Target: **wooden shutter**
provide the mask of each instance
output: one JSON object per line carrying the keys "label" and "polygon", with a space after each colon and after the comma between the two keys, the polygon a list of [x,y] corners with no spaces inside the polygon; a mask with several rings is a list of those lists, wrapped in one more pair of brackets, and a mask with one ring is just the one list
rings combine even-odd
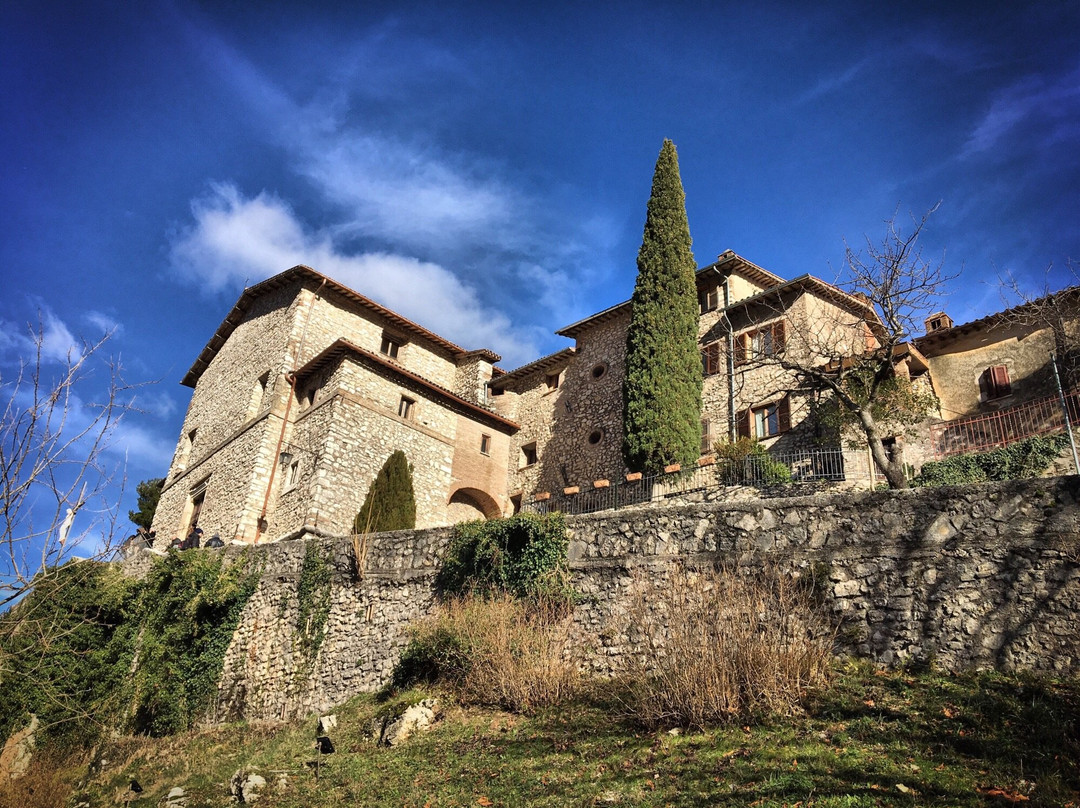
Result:
{"label": "wooden shutter", "polygon": [[751,413],[750,409],[743,409],[737,413],[736,419],[737,425],[737,433],[738,437],[753,438],[751,427]]}
{"label": "wooden shutter", "polygon": [[1007,367],[1003,365],[999,365],[989,369],[992,381],[994,392],[994,397],[1001,397],[1011,394],[1011,385]]}
{"label": "wooden shutter", "polygon": [[736,336],[734,340],[735,346],[735,365],[746,364],[748,355],[748,334],[741,334]]}
{"label": "wooden shutter", "polygon": [[707,345],[703,348],[702,353],[703,372],[705,376],[715,375],[720,372],[720,345],[718,341]]}
{"label": "wooden shutter", "polygon": [[784,321],[780,320],[773,324],[773,354],[776,355],[783,353],[786,343],[786,330]]}
{"label": "wooden shutter", "polygon": [[712,450],[712,434],[711,423],[709,419],[702,419],[701,423],[702,431],[700,450],[701,455],[709,454]]}
{"label": "wooden shutter", "polygon": [[778,411],[778,432],[784,432],[790,430],[791,426],[791,422],[790,401],[788,397],[784,397],[778,404],[777,413]]}

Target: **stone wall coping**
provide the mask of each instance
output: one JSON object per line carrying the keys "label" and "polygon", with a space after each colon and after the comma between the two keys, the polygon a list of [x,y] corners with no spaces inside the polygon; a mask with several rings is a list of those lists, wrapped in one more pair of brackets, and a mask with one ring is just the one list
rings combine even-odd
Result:
{"label": "stone wall coping", "polygon": [[681,464],[677,463],[673,463],[664,467],[664,473],[668,474],[677,472],[681,470]]}
{"label": "stone wall coping", "polygon": [[580,486],[568,486],[563,489],[563,495],[571,495],[576,494],[580,492]]}
{"label": "stone wall coping", "polygon": [[610,487],[610,481],[606,479],[601,479],[593,482],[594,489],[599,489],[606,488]]}

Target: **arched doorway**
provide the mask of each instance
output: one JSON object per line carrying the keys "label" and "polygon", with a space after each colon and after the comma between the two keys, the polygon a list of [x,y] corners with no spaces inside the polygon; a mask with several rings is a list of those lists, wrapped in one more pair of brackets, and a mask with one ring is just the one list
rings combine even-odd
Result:
{"label": "arched doorway", "polygon": [[447,507],[448,523],[453,524],[469,520],[498,518],[502,516],[502,512],[497,502],[488,494],[480,489],[470,488],[460,488],[451,495]]}

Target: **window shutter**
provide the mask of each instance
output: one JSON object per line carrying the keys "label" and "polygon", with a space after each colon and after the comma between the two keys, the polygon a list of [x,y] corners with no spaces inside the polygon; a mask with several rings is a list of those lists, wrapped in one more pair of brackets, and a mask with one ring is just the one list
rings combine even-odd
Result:
{"label": "window shutter", "polygon": [[735,337],[735,365],[745,364],[747,362],[748,346],[747,347],[748,338],[748,334],[740,334]]}
{"label": "window shutter", "polygon": [[716,375],[720,370],[720,345],[718,341],[707,345],[702,350],[702,355],[703,371],[705,376]]}
{"label": "window shutter", "polygon": [[784,352],[786,342],[786,330],[784,320],[779,320],[773,326],[773,351],[774,355],[778,355]]}
{"label": "window shutter", "polygon": [[1011,385],[1008,373],[1007,367],[1002,365],[991,367],[990,370],[996,398],[1007,395],[1011,393]]}
{"label": "window shutter", "polygon": [[979,377],[980,399],[983,401],[987,401],[993,398],[993,385],[991,375],[991,369],[987,368]]}
{"label": "window shutter", "polygon": [[738,437],[752,438],[751,423],[751,413],[750,409],[745,409],[738,412],[736,417],[737,423],[737,433]]}
{"label": "window shutter", "polygon": [[790,399],[785,396],[778,404],[778,432],[784,432],[790,430],[791,426]]}
{"label": "window shutter", "polygon": [[712,451],[712,436],[711,423],[709,419],[703,419],[701,423],[702,433],[700,449],[700,453],[703,455],[708,454]]}

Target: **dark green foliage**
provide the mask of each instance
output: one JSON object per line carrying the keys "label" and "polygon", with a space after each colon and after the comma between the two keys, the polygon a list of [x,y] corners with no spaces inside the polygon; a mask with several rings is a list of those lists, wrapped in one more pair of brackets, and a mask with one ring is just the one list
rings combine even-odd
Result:
{"label": "dark green foliage", "polygon": [[71,562],[42,576],[26,599],[0,618],[0,739],[25,725],[29,713],[35,713],[41,721],[43,737],[51,742],[78,743],[92,740],[104,726],[115,722],[121,711],[121,691],[130,665],[131,648],[115,639],[117,628],[127,619],[137,595],[138,585],[105,564],[90,562]]}
{"label": "dark green foliage", "polygon": [[152,735],[167,735],[190,728],[211,703],[223,665],[225,653],[234,633],[244,606],[257,585],[259,575],[244,562],[226,566],[222,554],[188,551],[170,554],[156,563],[144,582],[138,611],[125,626],[138,650],[138,664],[134,678],[132,700],[134,705],[133,730]]}
{"label": "dark green foliage", "polygon": [[156,478],[143,481],[137,484],[136,489],[138,496],[138,511],[129,511],[129,519],[137,526],[150,530],[161,493],[164,478]]}
{"label": "dark green foliage", "polygon": [[354,521],[354,532],[358,534],[415,528],[416,510],[411,468],[403,451],[397,450],[390,455],[375,479],[359,512]]}
{"label": "dark green foliage", "polygon": [[313,663],[325,636],[325,628],[330,609],[330,591],[332,572],[326,551],[315,541],[309,541],[306,548],[297,595],[298,608],[296,628],[301,650],[309,665]]}
{"label": "dark green foliage", "polygon": [[433,684],[440,681],[453,683],[463,681],[470,667],[471,652],[463,637],[446,626],[441,626],[422,636],[413,636],[394,669],[387,693],[420,684]]}
{"label": "dark green foliage", "polygon": [[62,740],[89,741],[107,729],[131,730],[158,736],[188,729],[212,703],[226,650],[245,604],[259,579],[246,563],[226,566],[221,555],[186,551],[157,560],[143,582],[123,577],[107,565],[72,562],[43,579],[24,602],[0,619],[0,734],[23,722],[27,712],[39,714],[47,735]]}
{"label": "dark green foliage", "polygon": [[923,466],[919,475],[912,483],[916,486],[930,486],[953,485],[1034,477],[1045,471],[1068,443],[1068,437],[1063,435],[1033,437],[989,452],[959,455],[940,461],[928,462]]}
{"label": "dark green foliage", "polygon": [[631,320],[627,335],[626,374],[624,384],[624,458],[630,469],[656,474],[673,462],[688,467],[699,457],[702,374],[697,338],[698,314],[694,260],[676,151],[670,140],[665,140],[656,165],[638,262],[638,275],[631,303]]}
{"label": "dark green foliage", "polygon": [[564,598],[570,595],[567,583],[567,545],[565,519],[561,513],[547,515],[521,514],[503,519],[467,522],[456,525],[438,579],[438,587],[446,594],[484,593],[500,590],[521,598],[553,597]]}
{"label": "dark green foliage", "polygon": [[743,437],[734,442],[721,441],[715,444],[716,466],[719,483],[726,485],[737,485],[760,482],[769,485],[790,483],[792,479],[789,467],[771,457],[763,445],[750,438]]}

